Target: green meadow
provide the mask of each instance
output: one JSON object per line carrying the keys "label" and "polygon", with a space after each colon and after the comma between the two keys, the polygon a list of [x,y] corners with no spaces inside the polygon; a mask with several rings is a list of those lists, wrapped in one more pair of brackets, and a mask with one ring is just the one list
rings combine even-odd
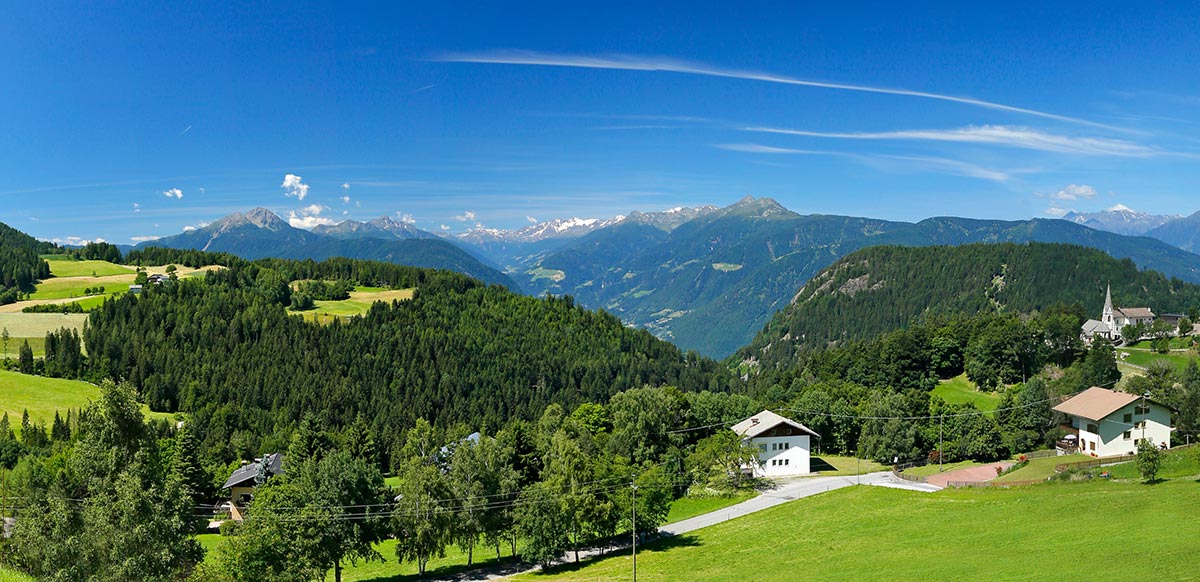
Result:
{"label": "green meadow", "polygon": [[[26,409],[29,413],[32,421],[44,421],[49,426],[57,412],[65,416],[66,410],[79,409],[100,397],[100,390],[98,386],[82,381],[32,376],[10,371],[0,370],[0,414],[7,412],[10,418],[10,423],[19,429],[21,416]],[[145,405],[141,405],[142,413],[149,418],[173,418],[174,414],[151,412]]]}
{"label": "green meadow", "polygon": [[335,301],[315,301],[316,308],[302,313],[306,320],[327,323],[334,318],[347,318],[366,314],[373,304],[380,301],[388,303],[395,301],[403,301],[413,299],[414,289],[389,290],[378,288],[360,288],[350,294],[350,299]]}
{"label": "green meadow", "polygon": [[932,391],[933,395],[941,398],[949,404],[959,404],[972,403],[977,409],[985,411],[995,410],[1002,396],[996,393],[984,392],[977,390],[974,384],[964,374],[950,379],[941,381]]}
{"label": "green meadow", "polygon": [[[644,547],[637,559],[639,581],[799,580],[1033,580],[1094,578],[1131,579],[1152,575],[1158,579],[1195,579],[1197,571],[1195,541],[1200,534],[1200,521],[1193,515],[1200,486],[1189,479],[1149,485],[1126,482],[1095,481],[1000,489],[945,490],[934,494],[880,487],[851,487],[799,500]],[[576,566],[569,564],[551,572],[523,574],[513,579],[527,581],[603,581],[629,578],[632,564],[628,553]],[[1115,524],[1138,524],[1132,551],[1096,551],[1111,546]]]}

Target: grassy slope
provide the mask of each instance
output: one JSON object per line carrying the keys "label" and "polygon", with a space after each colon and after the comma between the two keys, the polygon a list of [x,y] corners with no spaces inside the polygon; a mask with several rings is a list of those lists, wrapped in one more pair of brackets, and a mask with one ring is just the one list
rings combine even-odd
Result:
{"label": "grassy slope", "polygon": [[[806,498],[653,545],[638,557],[639,580],[785,580],[808,579],[855,580],[1017,580],[1085,578],[1102,571],[1105,578],[1130,579],[1146,575],[1147,558],[1153,558],[1153,576],[1162,579],[1184,579],[1196,576],[1195,542],[1200,522],[1193,519],[1194,502],[1200,486],[1187,480],[1150,486],[1131,483],[1091,482],[1008,489],[948,490],[933,494],[877,487],[854,487]],[[631,559],[624,554],[550,575],[530,573],[516,580],[607,580],[627,578]],[[1133,523],[1148,554],[1096,550],[1111,547],[1115,528]]]}
{"label": "grassy slope", "polygon": [[[0,414],[7,412],[14,428],[19,428],[23,410],[28,410],[32,421],[43,420],[49,425],[52,421],[57,410],[64,415],[68,409],[78,409],[99,398],[101,390],[97,386],[80,381],[32,376],[0,370]],[[149,418],[173,418],[172,414],[152,412],[143,404],[141,412]]]}
{"label": "grassy slope", "polygon": [[10,569],[6,566],[0,565],[0,582],[34,582],[34,578]]}
{"label": "grassy slope", "polygon": [[888,469],[887,467],[877,462],[865,459],[857,459],[852,457],[819,454],[812,456],[810,461],[811,469],[823,476],[840,475],[852,475],[869,473]]}
{"label": "grassy slope", "polygon": [[350,299],[338,301],[315,301],[316,309],[304,312],[303,315],[307,320],[325,323],[334,317],[351,317],[357,315],[364,315],[375,302],[382,301],[389,303],[396,300],[408,300],[413,297],[414,289],[390,290],[371,288],[357,290],[351,293]]}
{"label": "grassy slope", "polygon": [[995,410],[1001,398],[999,394],[978,391],[974,385],[963,375],[942,381],[933,389],[932,394],[941,398],[949,404],[961,404],[969,402],[979,409],[985,411]]}
{"label": "grassy slope", "polygon": [[752,492],[742,492],[726,497],[685,497],[675,500],[671,505],[667,518],[666,523],[673,523],[699,515],[722,509],[749,499],[755,497],[758,493]]}
{"label": "grassy slope", "polygon": [[1054,475],[1054,467],[1059,464],[1081,461],[1091,459],[1088,455],[1074,454],[1073,455],[1050,457],[1029,460],[1029,464],[1021,468],[994,479],[998,483],[1043,479]]}
{"label": "grassy slope", "polygon": [[1194,354],[1186,352],[1171,352],[1167,354],[1161,354],[1150,351],[1121,349],[1118,349],[1118,352],[1129,355],[1122,357],[1123,362],[1139,366],[1146,367],[1156,360],[1165,360],[1181,371],[1185,369],[1190,361],[1196,357]]}
{"label": "grassy slope", "polygon": [[[1195,478],[1200,477],[1200,447],[1190,447],[1192,448],[1169,451],[1164,455],[1156,478],[1163,479],[1178,478],[1182,477]],[[1134,461],[1097,469],[1096,472],[1108,470],[1113,479],[1142,479]]]}
{"label": "grassy slope", "polygon": [[63,255],[46,255],[42,257],[48,262],[52,274],[56,277],[83,277],[117,275],[130,274],[134,272],[135,268],[98,260],[75,260]]}

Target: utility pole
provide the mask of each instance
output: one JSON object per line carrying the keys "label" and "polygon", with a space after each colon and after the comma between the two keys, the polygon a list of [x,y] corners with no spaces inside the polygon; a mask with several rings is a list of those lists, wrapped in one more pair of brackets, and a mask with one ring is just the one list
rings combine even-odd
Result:
{"label": "utility pole", "polygon": [[637,578],[636,551],[637,538],[636,515],[637,490],[636,481],[631,482],[632,492],[632,565],[633,581],[636,582]]}
{"label": "utility pole", "polygon": [[939,472],[942,472],[943,468],[943,423],[944,415],[939,415],[939,447],[938,451],[939,453],[938,457],[939,463]]}

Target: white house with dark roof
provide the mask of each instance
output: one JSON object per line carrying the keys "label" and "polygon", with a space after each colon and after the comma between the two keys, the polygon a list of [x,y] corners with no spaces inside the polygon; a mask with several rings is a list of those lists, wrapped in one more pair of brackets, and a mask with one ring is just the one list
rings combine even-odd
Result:
{"label": "white house with dark roof", "polygon": [[759,451],[757,463],[742,468],[758,477],[777,477],[810,474],[810,455],[812,438],[819,438],[819,434],[799,423],[767,410],[765,410],[734,425],[731,429]]}
{"label": "white house with dark roof", "polygon": [[230,490],[230,500],[236,509],[237,504],[246,505],[251,499],[260,474],[266,478],[283,473],[283,453],[271,453],[257,459],[253,462],[244,464],[233,472],[221,488]]}
{"label": "white house with dark roof", "polygon": [[1136,453],[1137,442],[1144,438],[1160,446],[1169,446],[1171,431],[1171,408],[1143,396],[1096,387],[1092,387],[1054,407],[1053,410],[1066,414],[1070,419],[1070,427],[1065,427],[1074,437],[1074,449],[1065,452],[1078,452],[1099,457]]}

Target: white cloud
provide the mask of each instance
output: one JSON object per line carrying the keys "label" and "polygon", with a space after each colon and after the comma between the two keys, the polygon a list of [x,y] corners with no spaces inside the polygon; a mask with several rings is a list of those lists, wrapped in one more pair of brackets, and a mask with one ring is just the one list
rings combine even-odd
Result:
{"label": "white cloud", "polygon": [[197,189],[201,195],[204,195],[206,191],[205,188],[201,187]]}
{"label": "white cloud", "polygon": [[347,191],[350,190],[351,187],[349,183],[347,182],[346,182],[341,185],[341,187],[342,189]]}
{"label": "white cloud", "polygon": [[295,210],[289,212],[288,217],[288,221],[290,225],[296,228],[309,229],[322,225],[330,225],[337,224],[335,220],[330,218],[319,216],[325,211],[330,208],[319,204],[311,204],[311,205]]}
{"label": "white cloud", "polygon": [[1054,206],[1052,206],[1043,211],[1045,215],[1056,217],[1061,217],[1067,214],[1070,210],[1065,209]]}
{"label": "white cloud", "polygon": [[161,236],[151,235],[146,235],[144,236],[135,236],[131,237],[131,242],[138,243],[156,240],[162,238]]}
{"label": "white cloud", "polygon": [[728,144],[715,144],[713,147],[730,151],[749,153],[774,154],[797,154],[820,155],[840,155],[839,152],[831,152],[827,151],[785,148],[752,143],[732,143]]}
{"label": "white cloud", "polygon": [[187,225],[182,228],[182,232],[189,232],[197,230],[197,226]]}
{"label": "white cloud", "polygon": [[140,204],[135,202],[134,204],[133,202],[133,208],[135,213],[140,213],[141,211]]}
{"label": "white cloud", "polygon": [[415,222],[414,216],[410,213],[404,213],[400,211],[396,211],[396,215],[401,222],[407,224],[414,224]]}
{"label": "white cloud", "polygon": [[758,81],[830,89],[915,97],[945,101],[1091,126],[1121,129],[1077,118],[972,98],[913,90],[800,79],[771,73],[725,68],[711,65],[664,57],[629,55],[584,56],[508,50],[467,53],[445,53],[436,57],[436,61],[521,65],[528,65],[620,70],[668,72]]}
{"label": "white cloud", "polygon": [[745,131],[823,138],[863,140],[914,140],[985,144],[1061,153],[1089,155],[1105,155],[1129,157],[1147,157],[1165,153],[1160,150],[1125,140],[1088,137],[1077,137],[1047,133],[1031,128],[997,125],[983,125],[944,130],[909,130],[882,132],[822,132],[766,127],[745,127]]}
{"label": "white cloud", "polygon": [[455,220],[463,222],[476,222],[476,212],[468,210],[461,215],[451,217]]}
{"label": "white cloud", "polygon": [[303,183],[301,177],[293,174],[286,174],[281,186],[285,191],[285,196],[298,198],[300,200],[304,200],[308,193],[309,185]]}
{"label": "white cloud", "polygon": [[534,217],[526,215],[526,220],[532,224],[537,224],[538,220]]}
{"label": "white cloud", "polygon": [[880,158],[913,162],[919,165],[923,165],[930,170],[946,174],[983,179],[998,182],[1005,182],[1011,180],[1012,176],[1006,172],[983,167],[963,161],[945,158],[925,156],[899,156],[885,155]]}
{"label": "white cloud", "polygon": [[108,241],[102,238],[89,239],[76,236],[68,236],[66,237],[57,237],[49,239],[47,241],[60,245],[79,246],[83,246],[89,243],[103,243]]}
{"label": "white cloud", "polygon": [[178,188],[172,188],[162,192],[165,197],[169,198],[182,199],[183,195],[182,191]]}
{"label": "white cloud", "polygon": [[439,228],[444,231],[446,231],[450,230],[450,227],[448,225],[442,224],[441,224]]}
{"label": "white cloud", "polygon": [[344,195],[338,198],[344,204],[348,204],[351,200],[351,199],[348,195]]}
{"label": "white cloud", "polygon": [[1093,199],[1097,194],[1096,190],[1092,187],[1088,185],[1082,185],[1070,184],[1060,190],[1048,195],[1048,199],[1057,200],[1073,201],[1081,199]]}

